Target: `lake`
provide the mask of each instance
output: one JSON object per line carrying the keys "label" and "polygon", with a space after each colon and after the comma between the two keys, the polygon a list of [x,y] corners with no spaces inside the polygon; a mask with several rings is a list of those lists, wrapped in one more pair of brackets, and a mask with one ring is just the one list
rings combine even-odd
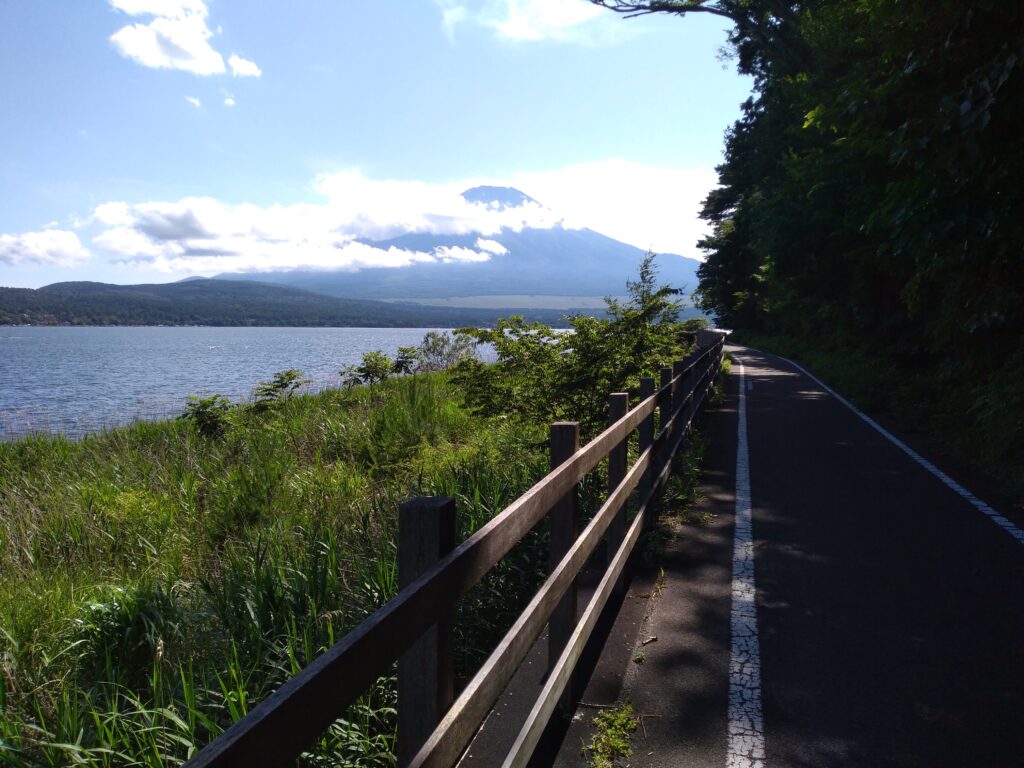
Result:
{"label": "lake", "polygon": [[249,397],[255,383],[269,379],[278,371],[297,368],[314,381],[313,389],[340,385],[339,370],[360,361],[363,353],[377,349],[393,355],[400,346],[417,346],[429,329],[421,328],[226,328],[200,327],[0,327],[0,438],[8,438],[36,431],[59,432],[74,436],[139,419],[154,419],[177,415],[183,410],[188,396],[224,395],[235,401]]}

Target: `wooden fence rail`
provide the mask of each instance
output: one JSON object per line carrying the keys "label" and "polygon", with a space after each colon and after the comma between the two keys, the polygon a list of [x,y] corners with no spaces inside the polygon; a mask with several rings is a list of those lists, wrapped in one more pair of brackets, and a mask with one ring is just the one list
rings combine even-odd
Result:
{"label": "wooden fence rail", "polygon": [[[433,555],[412,554],[414,578],[406,568],[399,593],[190,760],[186,768],[225,767],[270,768],[291,763],[404,655],[400,669],[417,669],[425,685],[400,681],[399,719],[401,763],[418,768],[453,766],[550,619],[551,672],[504,766],[525,766],[556,706],[571,703],[570,681],[575,666],[605,604],[620,584],[625,564],[670,474],[671,462],[714,381],[725,351],[723,338],[663,371],[659,389],[650,378],[641,383],[641,402],[630,411],[625,394],[612,394],[609,426],[584,447],[578,448],[578,425],[552,425],[551,472],[453,550],[438,538]],[[446,627],[457,601],[548,513],[552,512],[550,575],[485,663],[450,706],[450,663],[443,658],[450,648]],[[575,501],[578,484],[604,459],[609,457],[609,486],[607,499],[578,536]],[[603,537],[608,539],[608,569],[579,619],[575,621],[575,579]],[[637,430],[639,457],[627,468],[627,440]],[[402,713],[425,708],[431,729]],[[636,513],[626,528],[626,504],[637,488]],[[424,503],[449,516],[451,505],[441,499]],[[451,531],[451,522],[425,522],[438,531]],[[417,503],[403,510],[403,518],[417,516]],[[427,703],[408,700],[416,695],[431,698]],[[659,411],[659,429],[655,435],[654,414]]]}

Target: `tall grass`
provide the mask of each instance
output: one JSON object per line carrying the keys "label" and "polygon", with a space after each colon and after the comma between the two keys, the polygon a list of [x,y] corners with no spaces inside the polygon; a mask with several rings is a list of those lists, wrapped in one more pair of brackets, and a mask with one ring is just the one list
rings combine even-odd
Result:
{"label": "tall grass", "polygon": [[[464,407],[460,391],[445,374],[426,374],[312,395],[273,395],[246,406],[228,406],[214,399],[189,403],[188,418],[110,430],[76,441],[38,435],[0,444],[0,695],[0,766],[170,766],[184,762],[396,593],[397,505],[413,495],[444,495],[456,498],[458,535],[469,536],[547,472],[546,428],[511,417],[481,418]],[[530,598],[547,571],[546,529],[543,523],[528,535],[460,601],[456,621],[456,672],[464,681],[481,663]],[[383,677],[296,762],[303,766],[394,766],[396,688],[394,676]],[[583,517],[597,509],[605,495],[606,461],[582,482]],[[687,455],[676,468],[684,486],[691,487],[698,457]]]}
{"label": "tall grass", "polygon": [[[73,441],[38,435],[0,444],[0,700],[0,766],[159,766],[180,764],[394,594],[397,503],[418,492],[456,496],[461,534],[468,535],[545,473],[543,433],[503,420],[485,422],[462,408],[459,394],[444,375],[418,375],[364,387],[284,398],[258,407],[234,407],[224,412],[223,430],[200,433],[193,421],[142,423]],[[300,765],[393,766],[395,687],[386,677],[312,746]],[[492,610],[495,600],[530,590],[543,574],[542,532],[533,535],[462,604],[459,625],[464,670],[497,639],[508,617]]]}

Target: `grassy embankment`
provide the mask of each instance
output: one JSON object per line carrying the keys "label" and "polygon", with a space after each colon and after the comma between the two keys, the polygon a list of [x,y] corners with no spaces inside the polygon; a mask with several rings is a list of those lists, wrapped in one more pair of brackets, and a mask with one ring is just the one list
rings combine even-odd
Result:
{"label": "grassy embankment", "polygon": [[[202,436],[191,421],[142,423],[72,442],[58,437],[31,437],[0,445],[0,694],[0,765],[176,765],[240,716],[396,592],[394,556],[397,504],[415,493],[456,496],[461,534],[466,536],[545,472],[544,430],[472,416],[446,374],[393,379],[377,385],[278,400],[268,407],[234,408],[221,436]],[[459,612],[463,669],[493,643],[516,608],[507,596],[528,594],[539,576],[545,555],[536,534],[465,600]],[[385,679],[324,736],[305,764],[393,765],[394,684]]]}
{"label": "grassy embankment", "polygon": [[[395,360],[369,352],[353,373],[371,386],[292,397],[301,376],[288,370],[255,390],[256,402],[233,407],[216,397],[190,403],[187,420],[139,424],[74,441],[36,436],[0,445],[0,727],[0,763],[11,765],[161,766],[179,763],[237,719],[395,593],[396,512],[400,502],[415,494],[455,496],[460,536],[467,536],[546,473],[546,424],[567,418],[581,422],[584,443],[604,427],[608,392],[637,392],[640,379],[685,356],[691,347],[670,287],[657,285],[653,254],[647,255],[627,302],[608,301],[607,317],[571,317],[572,336],[511,317],[491,330],[468,330],[455,339],[428,334],[420,348],[402,348]],[[547,568],[544,525],[530,534],[460,602],[456,622],[456,669],[464,674],[486,655],[532,594]],[[302,765],[393,766],[395,685],[384,678],[311,748]],[[593,513],[605,493],[601,465],[582,484],[582,510]],[[415,370],[420,359],[458,362],[456,373],[389,377],[394,372]],[[674,492],[682,498],[692,483],[697,452],[681,457]],[[491,366],[464,357],[478,343],[491,343],[498,360]]]}

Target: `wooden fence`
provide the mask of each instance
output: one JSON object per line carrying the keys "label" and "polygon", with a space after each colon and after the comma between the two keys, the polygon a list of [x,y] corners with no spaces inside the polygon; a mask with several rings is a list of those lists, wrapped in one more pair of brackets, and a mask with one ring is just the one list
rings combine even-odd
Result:
{"label": "wooden fence", "polygon": [[[580,450],[578,424],[569,422],[551,425],[551,472],[466,540],[454,546],[454,503],[448,499],[417,499],[403,505],[400,515],[399,593],[189,761],[186,768],[224,767],[269,768],[290,764],[399,660],[399,765],[420,768],[447,768],[454,765],[549,621],[549,675],[503,766],[509,768],[526,765],[555,708],[570,705],[572,673],[609,597],[621,586],[624,567],[670,474],[671,464],[722,363],[724,339],[661,371],[660,388],[650,378],[641,380],[641,402],[630,411],[626,393],[610,395],[610,426]],[[478,672],[452,702],[451,621],[457,600],[478,582],[525,534],[550,513],[551,570],[548,578]],[[608,460],[608,497],[578,536],[576,502],[579,483],[607,456]],[[600,583],[577,620],[575,579],[603,537],[607,539],[608,564]],[[627,442],[637,432],[637,460],[627,468]],[[626,505],[636,490],[636,512],[627,527]]]}

